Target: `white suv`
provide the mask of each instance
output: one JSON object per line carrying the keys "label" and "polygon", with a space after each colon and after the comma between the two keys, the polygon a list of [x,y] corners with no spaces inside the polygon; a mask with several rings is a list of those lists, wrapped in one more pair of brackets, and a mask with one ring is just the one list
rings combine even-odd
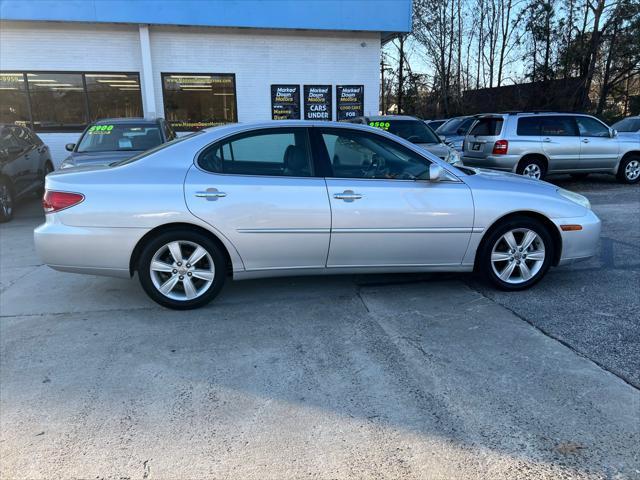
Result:
{"label": "white suv", "polygon": [[622,183],[635,183],[640,181],[640,141],[635,138],[618,136],[616,131],[592,116],[572,113],[510,113],[506,114],[489,114],[480,116],[466,135],[463,145],[463,162],[465,166],[490,168],[509,171],[539,179],[550,173],[569,173],[576,177],[582,177],[594,172],[615,174]]}

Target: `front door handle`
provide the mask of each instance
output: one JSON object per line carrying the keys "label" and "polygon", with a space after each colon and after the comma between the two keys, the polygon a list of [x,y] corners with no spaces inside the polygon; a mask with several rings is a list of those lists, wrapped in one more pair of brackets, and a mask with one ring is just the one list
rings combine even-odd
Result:
{"label": "front door handle", "polygon": [[589,139],[587,138],[583,138],[582,141],[584,143],[589,143]]}
{"label": "front door handle", "polygon": [[543,137],[543,142],[551,142],[551,139],[549,137],[545,137],[544,139]]}
{"label": "front door handle", "polygon": [[344,192],[335,194],[332,196],[336,199],[344,200],[346,202],[352,202],[355,200],[360,199],[364,196],[362,194],[356,193],[351,190],[345,190]]}
{"label": "front door handle", "polygon": [[199,191],[195,193],[195,196],[199,198],[204,198],[208,201],[215,201],[219,198],[226,197],[227,194],[219,191],[215,188],[207,188],[206,191]]}

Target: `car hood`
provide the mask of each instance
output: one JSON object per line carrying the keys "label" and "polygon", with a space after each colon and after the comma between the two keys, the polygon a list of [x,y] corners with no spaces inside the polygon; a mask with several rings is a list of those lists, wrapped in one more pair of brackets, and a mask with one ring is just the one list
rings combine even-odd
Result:
{"label": "car hood", "polygon": [[73,152],[66,158],[61,166],[65,168],[73,166],[86,165],[94,165],[107,164],[122,160],[124,160],[140,153],[139,151],[107,151],[105,152],[95,152],[87,153]]}
{"label": "car hood", "polygon": [[524,176],[518,174],[487,169],[464,166],[464,169],[468,169],[473,171],[476,173],[472,177],[492,182],[498,182],[504,186],[516,190],[523,188],[545,189],[557,190],[558,187],[543,180],[538,180]]}

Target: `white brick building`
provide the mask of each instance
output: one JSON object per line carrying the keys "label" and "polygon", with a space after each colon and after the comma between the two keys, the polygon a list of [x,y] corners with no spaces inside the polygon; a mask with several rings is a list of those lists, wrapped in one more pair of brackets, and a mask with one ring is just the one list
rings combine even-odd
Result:
{"label": "white brick building", "polygon": [[272,85],[298,86],[297,114],[304,118],[305,107],[304,86],[331,86],[326,103],[330,119],[338,119],[338,86],[361,86],[360,105],[349,107],[365,114],[378,113],[380,44],[397,32],[410,30],[410,0],[355,0],[351,1],[285,0],[232,2],[223,0],[168,2],[157,3],[141,0],[123,8],[121,2],[86,0],[95,8],[79,9],[67,2],[24,2],[4,0],[0,5],[0,77],[0,122],[23,122],[33,127],[52,150],[55,164],[59,164],[65,156],[64,144],[75,142],[86,125],[100,116],[127,116],[166,117],[177,130],[187,131],[229,121],[250,122],[275,118],[278,105],[272,94]]}

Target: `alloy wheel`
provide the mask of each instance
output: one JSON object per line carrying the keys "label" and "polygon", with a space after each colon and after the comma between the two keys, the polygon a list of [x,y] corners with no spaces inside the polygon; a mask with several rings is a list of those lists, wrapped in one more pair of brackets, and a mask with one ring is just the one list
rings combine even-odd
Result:
{"label": "alloy wheel", "polygon": [[519,228],[508,231],[497,240],[493,247],[491,254],[491,263],[493,271],[498,278],[507,284],[518,284],[526,282],[535,277],[543,266],[546,255],[543,239],[535,231],[525,228]]}
{"label": "alloy wheel", "polygon": [[523,170],[522,174],[523,176],[527,176],[536,179],[540,179],[542,175],[542,171],[539,165],[535,164],[528,164]]}
{"label": "alloy wheel", "polygon": [[632,160],[625,166],[625,176],[629,181],[633,181],[640,177],[640,161],[636,160]]}
{"label": "alloy wheel", "polygon": [[167,243],[156,251],[149,266],[151,279],[155,287],[162,295],[173,300],[183,301],[192,300],[199,297],[205,293],[213,283],[215,276],[215,267],[213,259],[207,250],[195,242],[179,240]]}
{"label": "alloy wheel", "polygon": [[4,218],[7,218],[11,216],[13,208],[13,200],[10,189],[6,184],[2,183],[0,186],[0,210]]}

